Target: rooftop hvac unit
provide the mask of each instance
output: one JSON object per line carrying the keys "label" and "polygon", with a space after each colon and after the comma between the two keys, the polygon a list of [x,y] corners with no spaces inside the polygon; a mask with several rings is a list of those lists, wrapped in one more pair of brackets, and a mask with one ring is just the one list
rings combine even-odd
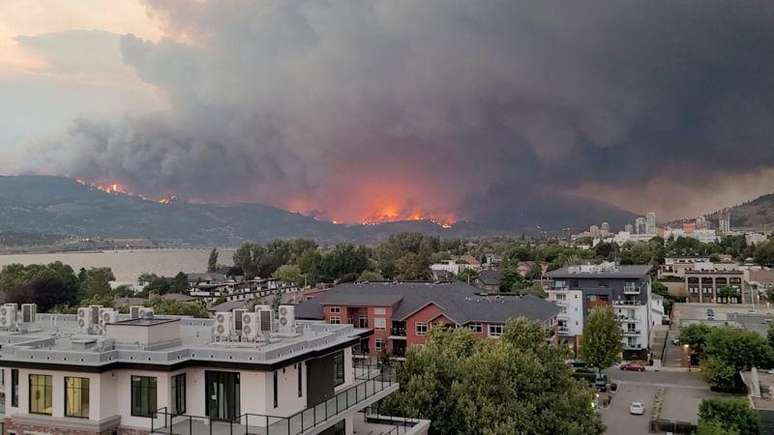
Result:
{"label": "rooftop hvac unit", "polygon": [[259,319],[259,330],[262,335],[267,335],[272,332],[273,316],[274,312],[270,309],[264,309],[257,312]]}
{"label": "rooftop hvac unit", "polygon": [[247,312],[247,310],[245,309],[234,309],[232,318],[233,320],[233,329],[236,331],[242,331],[242,327],[243,327],[242,323],[243,319],[243,314]]}
{"label": "rooftop hvac unit", "polygon": [[76,320],[77,318],[77,324],[78,328],[82,331],[88,331],[92,324],[91,309],[88,307],[80,307],[77,311]]}
{"label": "rooftop hvac unit", "polygon": [[278,312],[279,334],[296,334],[295,308],[293,305],[280,305]]}
{"label": "rooftop hvac unit", "polygon": [[213,328],[214,335],[217,341],[226,341],[229,339],[231,331],[231,319],[232,313],[228,312],[217,312],[215,315],[215,322]]}
{"label": "rooftop hvac unit", "polygon": [[254,307],[254,311],[257,313],[261,311],[267,310],[271,311],[272,310],[270,306],[268,305],[257,305]]}
{"label": "rooftop hvac unit", "polygon": [[144,311],[145,307],[140,305],[133,305],[135,306],[130,306],[129,312],[130,316],[130,319],[138,319],[142,317],[143,309]]}
{"label": "rooftop hvac unit", "polygon": [[104,332],[107,324],[117,322],[118,318],[118,313],[113,309],[100,309],[99,329]]}
{"label": "rooftop hvac unit", "polygon": [[33,303],[28,304],[22,304],[21,306],[22,314],[21,319],[22,323],[31,323],[35,322],[37,310],[37,305]]}
{"label": "rooftop hvac unit", "polygon": [[260,332],[259,327],[259,314],[257,313],[244,312],[242,315],[241,337],[241,341],[246,342],[254,342],[258,337]]}
{"label": "rooftop hvac unit", "polygon": [[8,329],[13,328],[16,324],[17,308],[16,304],[6,304],[0,307],[0,328]]}
{"label": "rooftop hvac unit", "polygon": [[102,305],[89,305],[88,310],[89,308],[90,324],[93,325],[98,325],[99,323],[99,315],[100,309],[104,308],[103,307]]}

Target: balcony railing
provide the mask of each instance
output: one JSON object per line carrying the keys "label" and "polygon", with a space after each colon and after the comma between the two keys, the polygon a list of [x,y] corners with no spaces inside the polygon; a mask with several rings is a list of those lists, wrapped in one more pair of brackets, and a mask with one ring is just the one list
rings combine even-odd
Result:
{"label": "balcony railing", "polygon": [[370,403],[364,403],[388,390],[396,391],[398,386],[395,369],[391,367],[381,367],[370,365],[357,365],[355,369],[355,379],[361,381],[351,387],[341,391],[331,398],[312,407],[305,409],[287,417],[262,414],[246,413],[228,421],[223,421],[204,416],[186,415],[176,415],[164,407],[155,411],[151,419],[151,434],[184,435],[299,435],[337,419],[345,413],[357,408],[366,406]]}
{"label": "balcony railing", "polygon": [[404,327],[392,327],[391,330],[391,336],[402,337],[406,337],[406,328]]}
{"label": "balcony railing", "polygon": [[558,327],[557,329],[557,333],[561,335],[566,335],[570,332],[568,327]]}
{"label": "balcony railing", "polygon": [[623,332],[625,336],[639,336],[641,331],[639,330],[624,329]]}
{"label": "balcony railing", "polygon": [[614,305],[626,305],[637,306],[642,304],[639,300],[629,299],[616,299],[612,301],[613,306]]}
{"label": "balcony railing", "polygon": [[623,292],[624,290],[624,294],[636,294],[634,295],[640,294],[640,288],[637,286],[625,286]]}

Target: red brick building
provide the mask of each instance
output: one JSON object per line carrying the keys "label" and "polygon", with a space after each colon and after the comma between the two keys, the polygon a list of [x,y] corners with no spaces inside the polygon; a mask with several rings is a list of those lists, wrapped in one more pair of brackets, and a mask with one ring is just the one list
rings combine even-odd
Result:
{"label": "red brick building", "polygon": [[373,355],[385,352],[401,358],[409,346],[424,343],[427,334],[434,325],[442,324],[453,327],[468,327],[482,337],[498,337],[502,332],[505,322],[510,318],[525,317],[553,330],[559,310],[553,303],[534,297],[485,293],[481,289],[459,282],[436,283],[424,282],[374,282],[339,285],[313,299],[296,306],[296,314],[299,318],[323,320],[329,323],[349,323],[361,328],[371,328],[375,332],[361,344],[361,351]]}

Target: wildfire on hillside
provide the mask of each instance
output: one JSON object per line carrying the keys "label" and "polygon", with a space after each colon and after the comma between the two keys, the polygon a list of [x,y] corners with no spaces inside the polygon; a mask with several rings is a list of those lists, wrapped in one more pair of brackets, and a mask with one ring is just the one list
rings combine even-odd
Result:
{"label": "wildfire on hillside", "polygon": [[168,205],[178,198],[174,195],[163,196],[155,200],[133,192],[125,185],[117,182],[89,182],[81,178],[75,177],[74,181],[82,185],[110,194],[123,195],[135,197],[145,200],[158,202],[159,204]]}

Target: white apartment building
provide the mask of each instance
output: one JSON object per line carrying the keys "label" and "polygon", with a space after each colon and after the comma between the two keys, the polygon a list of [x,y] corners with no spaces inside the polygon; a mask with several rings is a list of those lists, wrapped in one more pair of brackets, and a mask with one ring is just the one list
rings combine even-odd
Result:
{"label": "white apartment building", "polygon": [[[2,385],[4,434],[66,435],[225,434],[341,434],[386,432],[384,420],[365,412],[399,387],[391,373],[377,367],[353,366],[353,349],[373,331],[342,325],[295,321],[292,306],[282,306],[275,316],[268,307],[259,306],[255,312],[217,313],[215,319],[155,317],[149,312],[120,316],[105,309],[90,307],[77,315],[38,314],[21,322],[10,305],[0,306],[0,380]],[[429,421],[397,419],[390,423],[409,434],[425,434]]]}
{"label": "white apartment building", "polygon": [[552,281],[548,293],[548,299],[556,302],[563,310],[557,317],[559,326],[558,335],[568,343],[577,346],[583,332],[584,320],[590,310],[597,307],[611,306],[616,314],[624,334],[623,343],[625,359],[647,356],[651,334],[655,325],[662,323],[663,307],[661,300],[651,295],[651,265],[622,266],[611,263],[604,263],[600,265],[569,266],[545,274]]}

